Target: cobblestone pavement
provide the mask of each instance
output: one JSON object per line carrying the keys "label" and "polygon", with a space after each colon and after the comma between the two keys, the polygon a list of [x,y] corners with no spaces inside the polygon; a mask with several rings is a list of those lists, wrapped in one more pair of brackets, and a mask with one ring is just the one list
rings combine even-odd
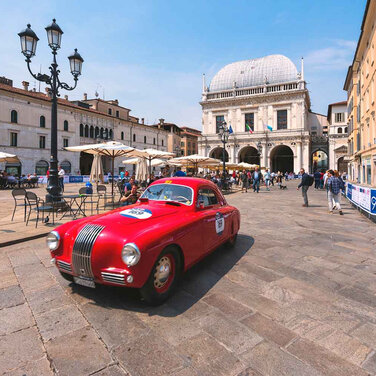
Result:
{"label": "cobblestone pavement", "polygon": [[52,265],[43,240],[36,240],[10,247],[0,249],[0,373],[10,376],[79,375],[117,376],[122,375],[142,376],[165,375],[183,376],[208,375],[258,376],[263,375],[297,375],[360,376],[376,374],[376,226],[344,203],[344,216],[327,214],[325,192],[309,191],[311,206],[303,209],[302,200],[294,182],[288,184],[288,190],[230,195],[227,199],[241,210],[242,224],[237,246],[233,250],[222,247],[187,273],[176,294],[163,307],[151,308],[142,303],[136,291],[101,287],[94,290],[73,285],[62,279]]}

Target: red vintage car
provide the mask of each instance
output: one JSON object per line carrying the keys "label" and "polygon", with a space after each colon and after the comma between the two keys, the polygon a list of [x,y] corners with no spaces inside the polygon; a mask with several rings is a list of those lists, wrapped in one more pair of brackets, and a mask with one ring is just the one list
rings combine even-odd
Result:
{"label": "red vintage car", "polygon": [[136,204],[119,208],[106,213],[77,220],[61,225],[47,236],[47,244],[51,252],[52,258],[63,277],[78,284],[90,287],[100,284],[139,288],[143,298],[150,304],[160,304],[170,295],[181,274],[220,245],[226,243],[231,246],[235,243],[240,224],[240,214],[236,208],[229,205],[216,185],[204,179],[176,177],[157,180],[147,188]]}

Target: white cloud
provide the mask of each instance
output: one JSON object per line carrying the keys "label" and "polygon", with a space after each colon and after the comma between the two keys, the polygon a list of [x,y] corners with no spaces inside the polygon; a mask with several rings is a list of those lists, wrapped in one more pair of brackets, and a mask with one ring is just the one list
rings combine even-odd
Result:
{"label": "white cloud", "polygon": [[328,72],[330,70],[343,70],[345,66],[347,68],[351,63],[354,52],[356,46],[356,42],[352,41],[342,40],[333,40],[332,45],[321,49],[314,50],[310,52],[306,55],[304,59],[306,64],[309,69]]}

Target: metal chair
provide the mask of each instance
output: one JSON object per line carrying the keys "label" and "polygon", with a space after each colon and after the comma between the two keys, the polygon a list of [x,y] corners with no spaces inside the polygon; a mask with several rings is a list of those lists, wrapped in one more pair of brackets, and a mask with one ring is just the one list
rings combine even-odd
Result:
{"label": "metal chair", "polygon": [[26,224],[27,226],[29,221],[31,212],[33,210],[35,210],[37,214],[36,223],[36,228],[39,220],[39,213],[42,212],[42,221],[44,221],[44,212],[51,212],[52,210],[53,220],[53,224],[54,222],[54,209],[53,205],[45,205],[45,204],[44,200],[40,198],[33,192],[28,191],[27,193],[26,191],[26,201],[29,208]]}
{"label": "metal chair", "polygon": [[[106,206],[107,194],[107,190],[105,185],[98,185],[97,188],[97,193],[100,199],[102,196],[104,200],[104,206]],[[98,206],[99,204],[99,200],[98,201]]]}
{"label": "metal chair", "polygon": [[83,209],[84,213],[86,213],[86,203],[91,205],[91,216],[93,213],[93,204],[97,205],[96,206],[97,213],[99,213],[99,200],[100,196],[98,195],[96,200],[95,196],[89,194],[89,196],[86,192],[86,187],[81,187],[79,190],[79,194],[82,195],[87,195],[87,199],[85,200],[83,204],[84,208]]}
{"label": "metal chair", "polygon": [[11,220],[13,221],[17,206],[18,207],[24,207],[24,221],[26,221],[26,209],[27,205],[26,200],[26,190],[22,188],[17,188],[12,190],[12,195],[14,199],[15,204]]}

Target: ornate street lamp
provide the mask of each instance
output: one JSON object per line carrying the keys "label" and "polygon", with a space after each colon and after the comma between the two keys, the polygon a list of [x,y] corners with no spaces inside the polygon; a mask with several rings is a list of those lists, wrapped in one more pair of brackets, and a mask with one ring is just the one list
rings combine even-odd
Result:
{"label": "ornate street lamp", "polygon": [[225,166],[226,152],[225,148],[228,141],[229,135],[230,134],[229,129],[227,126],[227,125],[226,121],[223,121],[219,127],[219,132],[223,146],[223,153],[222,157],[223,161],[223,182],[225,182],[226,171]]}
{"label": "ornate street lamp", "polygon": [[262,150],[262,144],[260,140],[257,144],[257,148],[259,156],[261,156]]}
{"label": "ornate street lamp", "polygon": [[63,32],[57,24],[54,18],[52,23],[45,28],[48,40],[48,44],[52,51],[53,56],[53,60],[49,68],[50,74],[33,73],[30,66],[31,59],[35,54],[37,43],[39,39],[32,29],[29,23],[26,29],[19,33],[22,54],[26,57],[26,61],[29,72],[36,80],[43,82],[50,86],[50,92],[52,97],[51,120],[51,147],[50,168],[49,183],[47,189],[48,193],[46,197],[46,201],[60,201],[61,189],[58,183],[58,173],[57,169],[58,165],[57,152],[57,98],[59,95],[59,88],[70,91],[75,89],[77,85],[78,77],[81,73],[83,59],[75,48],[73,54],[68,57],[70,64],[70,69],[75,82],[73,87],[59,80],[59,74],[58,65],[56,59],[57,51],[61,46],[61,37]]}

